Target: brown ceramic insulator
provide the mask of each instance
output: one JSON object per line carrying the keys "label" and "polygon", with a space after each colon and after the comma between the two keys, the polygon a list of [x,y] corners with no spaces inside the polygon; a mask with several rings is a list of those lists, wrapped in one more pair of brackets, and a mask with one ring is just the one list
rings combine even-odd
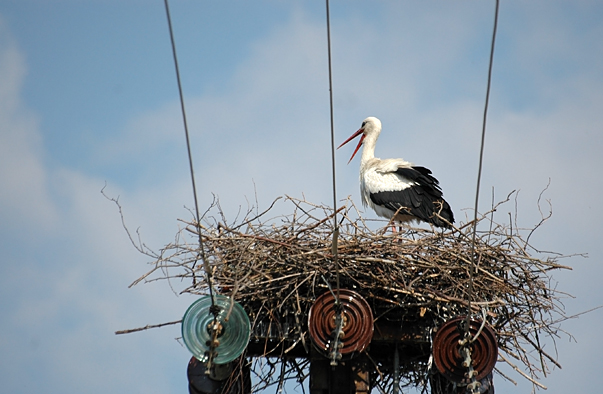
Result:
{"label": "brown ceramic insulator", "polygon": [[[462,324],[466,317],[460,316],[448,321],[439,327],[433,341],[433,359],[437,370],[449,380],[458,383],[468,383],[466,376],[467,369],[462,364],[463,358],[460,352],[460,348],[459,341],[463,339],[465,333],[459,329],[459,323]],[[498,352],[497,339],[496,335],[493,329],[486,323],[482,331],[475,341],[470,345],[472,364],[473,368],[477,373],[476,379],[481,380],[491,372],[496,364]],[[469,330],[473,338],[481,326],[481,320],[470,320],[470,326]]]}
{"label": "brown ceramic insulator", "polygon": [[[343,289],[339,289],[339,298],[342,305],[343,330],[344,336],[340,339],[344,346],[339,350],[342,356],[353,357],[355,353],[361,352],[370,344],[373,334],[373,318],[372,311],[367,301],[354,291]],[[333,333],[336,327],[336,319],[335,298],[331,292],[326,292],[318,297],[310,309],[308,320],[309,332],[313,342],[317,349],[327,356],[331,350],[330,345],[333,341]]]}

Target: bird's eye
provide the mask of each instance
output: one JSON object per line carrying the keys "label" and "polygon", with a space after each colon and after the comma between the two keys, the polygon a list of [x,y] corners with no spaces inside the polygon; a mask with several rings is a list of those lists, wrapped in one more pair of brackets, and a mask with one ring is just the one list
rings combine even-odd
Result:
{"label": "bird's eye", "polygon": [[365,126],[367,122],[365,121],[363,122],[361,127],[364,127]]}

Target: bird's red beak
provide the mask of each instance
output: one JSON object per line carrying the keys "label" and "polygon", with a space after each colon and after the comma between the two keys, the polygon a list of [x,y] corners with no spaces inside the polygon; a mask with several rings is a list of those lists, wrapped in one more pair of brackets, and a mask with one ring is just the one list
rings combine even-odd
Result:
{"label": "bird's red beak", "polygon": [[362,146],[365,136],[363,133],[363,127],[356,131],[356,132],[340,145],[337,149],[341,148],[341,147],[349,142],[358,136],[362,134],[361,138],[357,146],[348,163],[349,164],[352,160],[355,155],[358,151],[361,146]]}

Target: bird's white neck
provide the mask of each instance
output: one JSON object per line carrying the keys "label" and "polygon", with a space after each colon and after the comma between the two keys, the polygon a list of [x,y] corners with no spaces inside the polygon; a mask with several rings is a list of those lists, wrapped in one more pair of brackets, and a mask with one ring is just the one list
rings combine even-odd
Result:
{"label": "bird's white neck", "polygon": [[363,147],[361,159],[361,168],[372,159],[375,157],[374,153],[377,140],[378,136],[378,133],[371,133],[365,136],[363,143]]}

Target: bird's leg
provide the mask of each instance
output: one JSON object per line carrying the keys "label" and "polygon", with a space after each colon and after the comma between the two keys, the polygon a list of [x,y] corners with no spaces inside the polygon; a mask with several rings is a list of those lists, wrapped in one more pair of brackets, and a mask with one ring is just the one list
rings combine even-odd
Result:
{"label": "bird's leg", "polygon": [[389,221],[386,227],[386,228],[391,226],[393,234],[394,232],[394,235],[397,231],[396,230],[394,217],[392,217]]}
{"label": "bird's leg", "polygon": [[400,224],[397,231],[395,221],[393,218],[389,220],[388,226],[391,226],[392,232],[396,237],[398,242],[401,242],[401,240],[399,236],[398,235],[402,233],[402,227]]}
{"label": "bird's leg", "polygon": [[402,225],[403,221],[400,221],[398,227],[398,231],[396,231],[395,222],[396,222],[395,218],[397,217],[400,212],[407,210],[405,207],[399,207],[392,217],[387,225],[392,227],[392,231],[394,234],[398,232],[402,232],[403,225],[402,227]]}

